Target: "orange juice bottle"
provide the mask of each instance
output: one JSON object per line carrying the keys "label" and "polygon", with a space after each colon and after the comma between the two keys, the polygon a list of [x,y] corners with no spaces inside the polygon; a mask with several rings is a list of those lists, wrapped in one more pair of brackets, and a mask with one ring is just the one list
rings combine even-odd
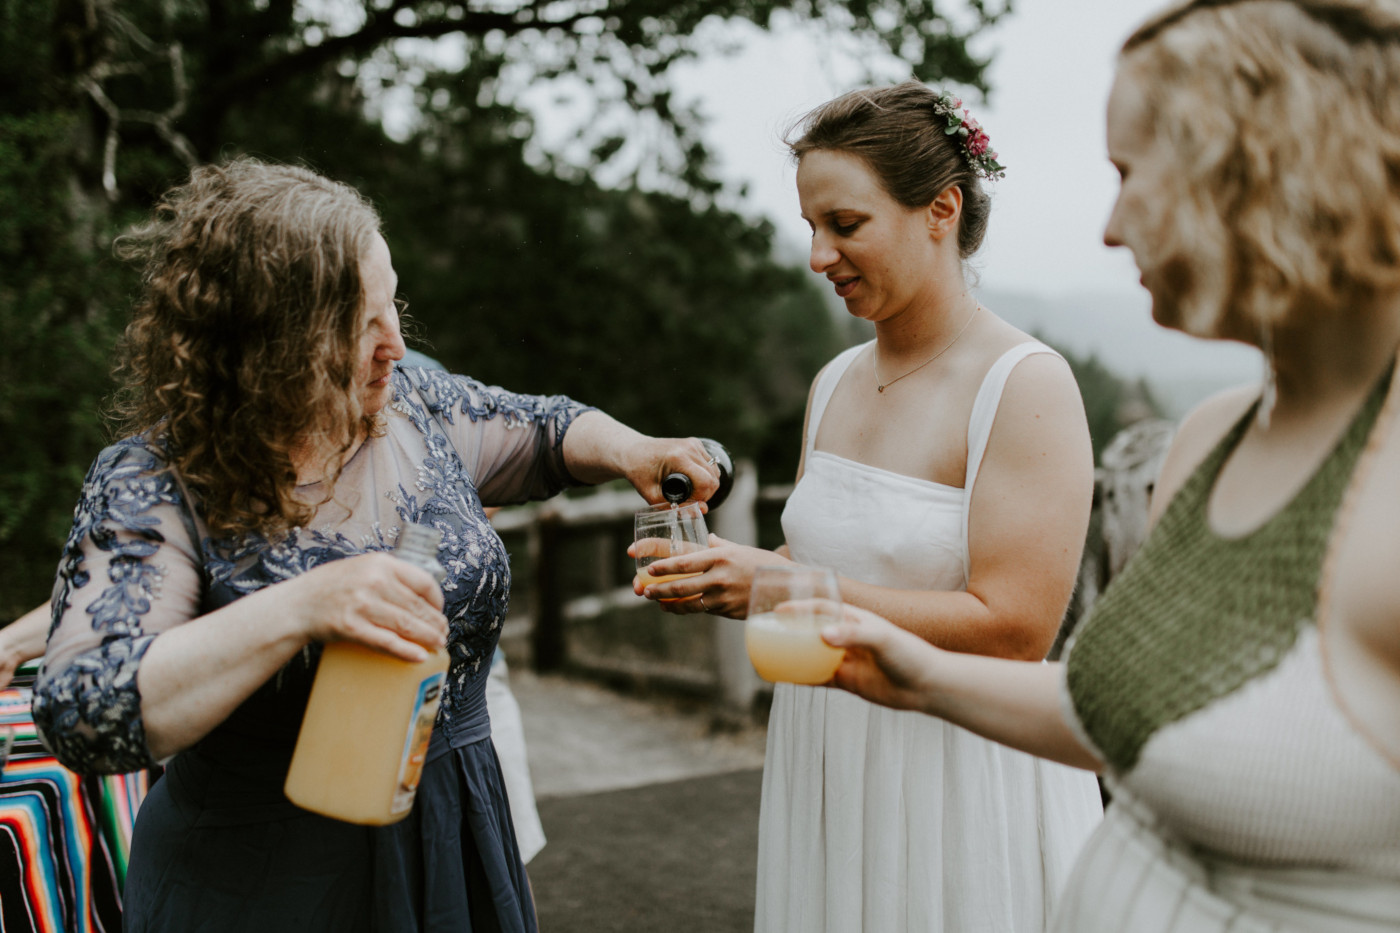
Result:
{"label": "orange juice bottle", "polygon": [[[412,807],[438,708],[449,662],[446,649],[435,650],[422,662],[408,662],[354,642],[331,642],[324,647],[284,788],[288,799],[305,809],[348,822],[376,825],[390,824],[406,816]],[[421,525],[406,525],[393,554],[431,572],[440,584],[446,574],[435,554],[442,535],[435,529]]]}

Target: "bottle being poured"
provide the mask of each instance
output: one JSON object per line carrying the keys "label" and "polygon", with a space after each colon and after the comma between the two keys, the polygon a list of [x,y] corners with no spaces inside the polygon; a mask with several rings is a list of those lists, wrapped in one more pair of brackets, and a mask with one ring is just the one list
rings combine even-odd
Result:
{"label": "bottle being poured", "polygon": [[[635,539],[632,551],[636,558],[637,575],[642,586],[695,576],[699,572],[653,576],[649,569],[652,562],[671,557],[703,550],[708,546],[708,533],[702,509],[698,502],[691,501],[694,490],[693,479],[684,473],[674,472],[664,477],[660,488],[666,501],[637,513],[634,521]],[[732,459],[724,447],[712,439],[700,438],[701,442],[720,475],[719,487],[707,502],[711,511],[728,495],[733,483]]]}
{"label": "bottle being poured", "polygon": [[[717,441],[710,438],[699,438],[701,444],[708,454],[709,462],[715,466],[719,474],[719,486],[707,501],[709,512],[718,508],[727,497],[732,488],[734,471],[732,459],[726,448]],[[680,472],[673,472],[664,477],[661,484],[662,496],[674,507],[691,498],[694,491],[694,484],[690,476]]]}
{"label": "bottle being poured", "polygon": [[[727,449],[716,440],[709,438],[698,438],[709,456],[709,462],[715,466],[719,473],[719,486],[707,501],[708,510],[713,511],[726,499],[733,485],[733,461]],[[679,508],[680,504],[693,497],[694,485],[690,477],[684,473],[677,472],[666,475],[662,482],[662,494],[673,510]],[[682,554],[694,548],[688,547],[681,523],[671,524],[671,554]],[[678,578],[695,574],[678,575]]]}

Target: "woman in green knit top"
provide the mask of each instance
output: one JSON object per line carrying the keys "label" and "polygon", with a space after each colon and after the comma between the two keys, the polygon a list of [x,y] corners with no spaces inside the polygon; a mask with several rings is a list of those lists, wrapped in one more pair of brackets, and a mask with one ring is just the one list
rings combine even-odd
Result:
{"label": "woman in green knit top", "polygon": [[1270,366],[1264,383],[1209,399],[1182,423],[1155,489],[1149,539],[1081,624],[1064,664],[1037,664],[945,652],[860,609],[825,636],[848,651],[833,683],[881,704],[924,711],[1025,751],[1102,773],[1115,794],[1108,816],[1081,855],[1052,927],[1065,933],[1306,930],[1352,932],[1400,929],[1400,380],[1392,379],[1400,337],[1400,5],[1392,0],[1193,0],[1159,13],[1126,40],[1108,107],[1108,150],[1122,183],[1104,241],[1131,249],[1161,325],[1199,336],[1259,346]]}

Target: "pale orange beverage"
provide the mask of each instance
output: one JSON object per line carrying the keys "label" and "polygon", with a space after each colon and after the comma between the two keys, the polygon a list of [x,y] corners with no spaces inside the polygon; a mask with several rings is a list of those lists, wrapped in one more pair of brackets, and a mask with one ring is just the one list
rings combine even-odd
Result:
{"label": "pale orange beverage", "polygon": [[668,574],[657,576],[653,576],[648,573],[646,569],[639,569],[636,574],[643,588],[649,585],[663,583],[679,579],[683,579],[700,575],[700,572],[679,574]]}
{"label": "pale orange beverage", "polygon": [[356,643],[336,642],[325,644],[285,786],[286,797],[302,808],[348,822],[381,826],[402,819],[411,809],[440,701],[449,659],[446,649],[435,650],[424,662],[409,662]]}
{"label": "pale orange beverage", "polygon": [[[633,552],[636,558],[636,572],[641,586],[698,576],[699,572],[676,574],[652,575],[647,568],[656,560],[705,550],[708,546],[708,533],[698,504],[691,503],[683,506],[658,505],[637,513],[634,520],[635,531]],[[674,598],[662,602],[676,602]]]}
{"label": "pale orange beverage", "polygon": [[752,664],[759,675],[768,681],[812,685],[823,684],[830,680],[844,657],[844,649],[832,647],[824,642],[819,634],[821,627],[834,621],[833,616],[801,612],[766,612],[748,617],[746,625],[746,647]]}

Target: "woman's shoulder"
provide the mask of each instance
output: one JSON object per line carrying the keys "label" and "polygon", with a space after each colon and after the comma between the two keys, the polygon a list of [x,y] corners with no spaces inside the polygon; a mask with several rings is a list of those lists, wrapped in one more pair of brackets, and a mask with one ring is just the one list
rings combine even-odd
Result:
{"label": "woman's shoulder", "polygon": [[849,346],[842,350],[824,364],[818,372],[813,381],[815,383],[821,380],[830,372],[843,372],[863,353],[869,352],[874,346],[876,341],[872,339]]}
{"label": "woman's shoulder", "polygon": [[814,407],[819,418],[835,391],[837,385],[856,360],[863,354],[871,352],[875,343],[873,339],[845,348],[821,367],[811,381],[809,387],[804,425],[804,440],[809,429]]}
{"label": "woman's shoulder", "polygon": [[809,385],[808,405],[809,409],[820,388],[825,386],[827,390],[824,394],[827,398],[835,388],[835,384],[852,366],[858,358],[873,351],[876,341],[872,339],[845,348],[825,363],[818,371]]}
{"label": "woman's shoulder", "polygon": [[143,433],[121,438],[101,450],[94,459],[89,469],[85,482],[106,484],[114,482],[126,482],[168,473],[173,469],[162,437]]}
{"label": "woman's shoulder", "polygon": [[487,390],[481,382],[468,376],[451,373],[442,368],[413,366],[400,364],[393,372],[391,378],[395,392],[390,408],[415,420],[425,414],[442,418],[450,423],[456,412],[469,413],[475,401]]}
{"label": "woman's shoulder", "polygon": [[1182,419],[1166,455],[1154,487],[1148,522],[1155,523],[1167,503],[1220,441],[1245,414],[1258,396],[1258,386],[1244,385],[1221,391],[1201,402]]}
{"label": "woman's shoulder", "polygon": [[544,421],[562,407],[584,408],[565,396],[542,396],[519,393],[464,375],[437,369],[398,365],[391,376],[395,390],[390,409],[410,419],[422,432],[427,433],[427,419],[432,418],[448,425],[457,424],[460,415],[472,424],[500,418],[510,425]]}
{"label": "woman's shoulder", "polygon": [[[150,537],[160,538],[169,515],[168,507],[187,508],[184,492],[160,440],[139,435],[121,439],[101,451],[95,459],[84,480],[67,544],[70,548],[100,528],[122,527],[143,538]],[[130,545],[139,551],[146,545]],[[97,536],[105,540],[105,532]]]}
{"label": "woman's shoulder", "polygon": [[1182,455],[1188,452],[1196,454],[1194,458],[1197,464],[1214,446],[1244,415],[1259,396],[1259,386],[1248,384],[1222,390],[1208,397],[1194,408],[1181,420],[1173,450],[1180,448]]}
{"label": "woman's shoulder", "polygon": [[418,394],[451,394],[461,382],[475,382],[469,377],[452,373],[439,366],[420,366],[402,362],[392,370],[391,381],[396,389],[396,395],[411,392]]}
{"label": "woman's shoulder", "polygon": [[1028,402],[1059,400],[1073,408],[1081,405],[1078,383],[1068,363],[1060,352],[1034,335],[1025,332],[994,316],[993,325],[979,345],[976,362],[969,372],[969,382],[976,382],[979,394],[993,391],[1002,392],[1002,402],[1014,405],[1020,400]]}
{"label": "woman's shoulder", "polygon": [[1078,383],[1065,358],[1038,340],[1023,339],[984,359],[969,422],[969,444],[977,437],[985,438],[989,452],[994,448],[1002,455],[1036,461],[1052,450],[1066,456],[1071,451],[1084,470],[1092,474],[1092,454],[1086,414]]}
{"label": "woman's shoulder", "polygon": [[[1018,375],[1024,371],[1029,372],[1058,374],[1062,377],[1069,372],[1068,365],[1059,351],[1036,335],[1025,331],[1011,324],[989,309],[984,308],[988,318],[988,325],[983,331],[977,344],[977,364],[974,369],[989,375],[999,363]],[[1029,366],[1023,364],[1032,360]]]}

